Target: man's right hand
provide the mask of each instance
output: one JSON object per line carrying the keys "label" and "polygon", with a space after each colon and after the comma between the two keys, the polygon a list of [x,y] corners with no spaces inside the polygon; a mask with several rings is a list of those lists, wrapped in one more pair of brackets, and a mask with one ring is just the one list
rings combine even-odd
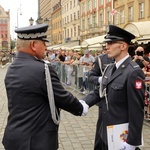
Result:
{"label": "man's right hand", "polygon": [[82,116],[86,116],[88,112],[89,106],[84,102],[86,101],[80,100],[78,101],[82,104],[83,108]]}

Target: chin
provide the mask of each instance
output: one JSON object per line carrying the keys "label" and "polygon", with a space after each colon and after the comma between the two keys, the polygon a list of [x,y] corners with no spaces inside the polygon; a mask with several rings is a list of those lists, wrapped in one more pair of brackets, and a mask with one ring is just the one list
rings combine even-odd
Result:
{"label": "chin", "polygon": [[108,58],[114,57],[109,53],[107,54],[108,56]]}

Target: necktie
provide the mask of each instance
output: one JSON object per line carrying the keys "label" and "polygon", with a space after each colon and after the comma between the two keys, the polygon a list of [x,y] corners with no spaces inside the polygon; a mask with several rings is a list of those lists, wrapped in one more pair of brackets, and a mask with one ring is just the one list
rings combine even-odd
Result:
{"label": "necktie", "polygon": [[113,74],[116,70],[116,64],[113,64],[112,73]]}

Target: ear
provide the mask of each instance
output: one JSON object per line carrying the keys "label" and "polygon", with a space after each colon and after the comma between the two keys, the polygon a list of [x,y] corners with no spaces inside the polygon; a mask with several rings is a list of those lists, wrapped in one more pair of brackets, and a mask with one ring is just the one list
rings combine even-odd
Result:
{"label": "ear", "polygon": [[120,49],[123,50],[128,48],[128,47],[127,43],[123,42],[120,46]]}
{"label": "ear", "polygon": [[31,41],[30,44],[30,46],[33,52],[34,51],[35,52],[36,51],[36,47],[34,46],[36,46],[36,42],[35,41]]}

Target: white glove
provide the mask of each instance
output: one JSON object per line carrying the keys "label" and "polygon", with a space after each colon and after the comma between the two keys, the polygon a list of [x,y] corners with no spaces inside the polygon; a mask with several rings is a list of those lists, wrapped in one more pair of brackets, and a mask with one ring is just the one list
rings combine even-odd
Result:
{"label": "white glove", "polygon": [[131,145],[125,142],[124,141],[122,148],[119,150],[135,150],[136,146]]}
{"label": "white glove", "polygon": [[82,104],[83,108],[82,116],[86,116],[88,112],[89,106],[84,102],[86,101],[80,100],[78,101]]}

